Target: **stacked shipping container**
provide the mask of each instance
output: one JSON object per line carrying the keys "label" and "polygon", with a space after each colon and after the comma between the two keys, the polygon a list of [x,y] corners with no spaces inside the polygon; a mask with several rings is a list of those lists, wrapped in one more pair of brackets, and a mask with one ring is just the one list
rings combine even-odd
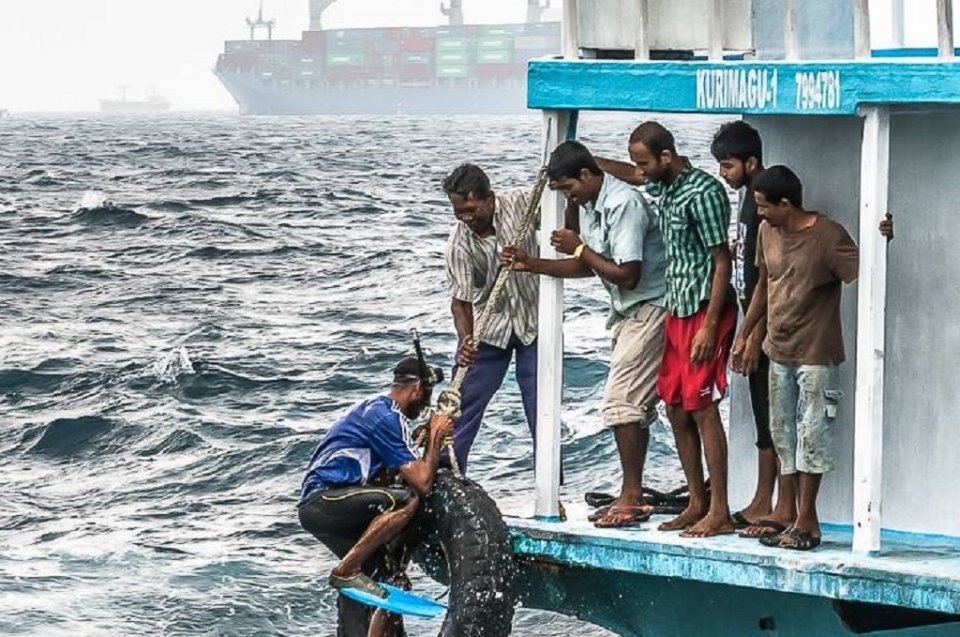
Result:
{"label": "stacked shipping container", "polygon": [[321,91],[333,88],[420,87],[494,87],[525,84],[526,64],[532,58],[554,55],[560,50],[560,25],[556,23],[540,23],[426,28],[383,28],[313,31],[304,32],[301,40],[254,40],[228,41],[218,61],[216,71],[220,76],[241,75],[255,80],[262,91],[302,89]]}

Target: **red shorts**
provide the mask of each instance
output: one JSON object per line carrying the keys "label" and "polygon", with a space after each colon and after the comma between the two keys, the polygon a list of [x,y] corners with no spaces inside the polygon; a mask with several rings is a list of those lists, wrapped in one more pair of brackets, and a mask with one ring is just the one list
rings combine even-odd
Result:
{"label": "red shorts", "polygon": [[705,303],[696,314],[686,317],[678,317],[668,314],[665,324],[666,341],[657,384],[658,395],[668,405],[681,405],[685,411],[692,412],[707,408],[722,398],[727,388],[727,363],[736,325],[737,309],[735,303],[728,303],[723,309],[716,331],[716,351],[713,359],[695,365],[690,360],[692,340],[703,323],[708,310]]}

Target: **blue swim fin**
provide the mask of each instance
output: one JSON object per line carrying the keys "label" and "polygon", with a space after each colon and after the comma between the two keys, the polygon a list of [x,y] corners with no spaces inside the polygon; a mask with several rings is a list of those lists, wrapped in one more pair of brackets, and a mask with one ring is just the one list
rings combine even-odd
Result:
{"label": "blue swim fin", "polygon": [[349,598],[361,603],[371,606],[384,609],[392,613],[429,618],[434,618],[446,611],[447,606],[428,598],[419,596],[389,585],[377,582],[390,594],[384,599],[354,588],[343,588],[338,591]]}

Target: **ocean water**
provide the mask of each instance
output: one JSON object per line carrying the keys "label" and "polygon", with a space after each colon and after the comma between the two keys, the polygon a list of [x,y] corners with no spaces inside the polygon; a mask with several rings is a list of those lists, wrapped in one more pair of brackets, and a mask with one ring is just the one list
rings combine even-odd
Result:
{"label": "ocean water", "polygon": [[[539,117],[493,118],[245,118],[223,115],[173,115],[164,117],[18,116],[0,122],[0,635],[334,635],[335,595],[324,585],[333,557],[298,526],[294,508],[302,469],[323,432],[351,403],[385,388],[393,363],[410,351],[408,328],[418,327],[431,360],[449,367],[456,341],[444,291],[443,246],[453,219],[438,185],[448,170],[467,159],[486,167],[496,188],[530,185],[536,174],[541,146]],[[601,426],[598,407],[608,356],[604,291],[596,281],[574,281],[567,287],[564,500],[579,500],[585,490],[617,489],[618,465],[611,437]],[[489,409],[469,470],[506,509],[532,502],[532,451],[512,373]],[[622,157],[637,115],[588,113],[581,119],[581,137],[597,154]],[[574,619],[520,608],[514,625],[516,635],[604,635],[605,631]],[[718,120],[699,117],[663,117],[695,164],[714,169],[706,152]],[[655,424],[647,480],[666,488],[681,482],[669,427]],[[435,635],[437,624],[410,623],[411,635]],[[124,211],[77,211],[106,199]],[[443,592],[414,572],[417,589]]]}

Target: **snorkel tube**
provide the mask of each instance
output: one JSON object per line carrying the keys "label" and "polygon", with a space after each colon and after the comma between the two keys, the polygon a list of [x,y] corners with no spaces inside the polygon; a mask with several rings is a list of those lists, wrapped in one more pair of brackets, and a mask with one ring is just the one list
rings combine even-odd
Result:
{"label": "snorkel tube", "polygon": [[419,365],[419,373],[420,379],[426,389],[431,389],[444,380],[443,372],[441,368],[428,366],[425,360],[418,332],[416,328],[411,328],[412,339]]}

